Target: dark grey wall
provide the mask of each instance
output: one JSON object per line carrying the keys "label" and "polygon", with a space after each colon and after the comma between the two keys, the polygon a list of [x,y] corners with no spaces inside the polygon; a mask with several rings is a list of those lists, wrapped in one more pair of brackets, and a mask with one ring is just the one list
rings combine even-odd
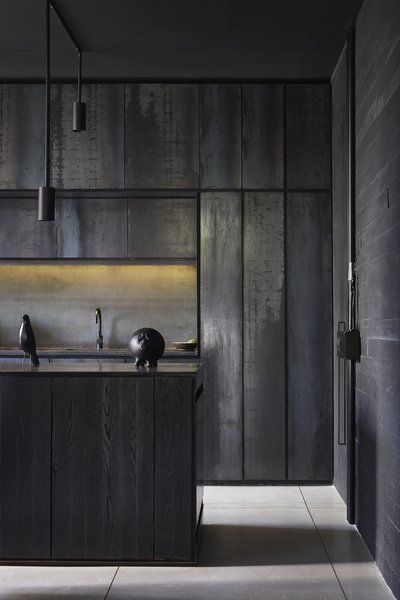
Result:
{"label": "dark grey wall", "polygon": [[[71,85],[55,85],[52,94],[52,177],[58,188],[136,188],[200,191],[200,307],[201,353],[207,360],[206,391],[206,479],[212,481],[300,481],[332,481],[331,274],[331,97],[329,84],[135,84],[88,84],[83,92],[88,102],[88,131],[74,135],[70,129]],[[2,85],[1,89],[0,188],[34,188],[42,181],[42,124],[31,104],[38,108],[44,99],[42,86]],[[138,256],[130,240],[146,246],[148,229],[162,246],[165,258],[177,256],[174,230],[186,257],[193,254],[193,226],[193,217],[181,219],[183,212],[177,197],[168,207],[168,219],[160,212],[167,199],[128,202],[129,226],[123,237],[113,236],[116,242],[127,239],[128,256]],[[37,259],[59,242],[64,258],[72,249],[77,257],[87,256],[88,213],[78,201],[79,195],[71,193],[57,216],[56,228],[35,222],[31,206],[32,227],[24,228],[25,250]],[[11,257],[15,227],[0,229],[0,252]],[[3,200],[11,224],[25,223],[25,209],[18,219],[18,204]],[[103,195],[96,205],[108,223],[110,200]],[[102,259],[101,243],[95,243],[96,257]],[[38,226],[46,230],[45,243],[38,233]],[[152,256],[153,241],[144,255]],[[154,210],[143,214],[150,201]],[[74,240],[67,234],[72,223]]]}
{"label": "dark grey wall", "polygon": [[[333,269],[333,369],[334,415],[334,483],[342,497],[346,502],[347,484],[347,454],[346,445],[338,445],[338,439],[344,442],[345,430],[343,418],[345,403],[345,360],[337,358],[336,345],[336,333],[338,326],[338,322],[347,322],[347,269],[348,265],[347,248],[347,211],[349,171],[348,159],[349,155],[348,148],[349,115],[348,107],[347,51],[347,45],[341,55],[332,78],[332,203]],[[339,417],[342,423],[339,427]]]}
{"label": "dark grey wall", "polygon": [[400,512],[399,507],[400,487],[400,222],[400,3],[396,0],[366,0],[357,21],[356,36],[356,147],[357,155],[356,210],[359,323],[362,341],[362,356],[356,372],[357,432],[357,524],[393,592],[400,598]]}

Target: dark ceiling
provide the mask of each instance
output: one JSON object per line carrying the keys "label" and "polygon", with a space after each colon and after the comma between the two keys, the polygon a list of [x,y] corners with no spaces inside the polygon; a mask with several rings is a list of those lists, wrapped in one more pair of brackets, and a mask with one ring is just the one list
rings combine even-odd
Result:
{"label": "dark ceiling", "polygon": [[[348,23],[355,18],[363,0],[93,0],[54,0],[85,51],[84,60],[84,77],[97,80],[163,79],[327,79],[332,72],[344,42]],[[44,22],[45,0],[1,0],[0,5],[0,79],[35,79],[44,77]],[[52,49],[53,75],[58,78],[69,78],[75,75],[76,62],[72,46],[53,14]]]}

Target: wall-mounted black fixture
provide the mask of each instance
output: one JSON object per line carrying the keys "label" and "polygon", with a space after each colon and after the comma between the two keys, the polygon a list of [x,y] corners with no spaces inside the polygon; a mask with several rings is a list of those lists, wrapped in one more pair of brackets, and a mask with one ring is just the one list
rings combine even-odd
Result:
{"label": "wall-mounted black fixture", "polygon": [[75,37],[66,23],[64,18],[52,0],[51,0],[50,5],[69,37],[76,49],[78,57],[78,66],[77,89],[77,99],[73,104],[73,131],[77,132],[86,131],[86,104],[81,99],[81,85],[82,63],[82,50]]}
{"label": "wall-mounted black fixture", "polygon": [[38,200],[38,221],[53,221],[55,216],[55,188],[50,186],[50,5],[49,0],[46,0],[46,79],[45,102],[45,154],[44,177],[44,185],[39,187]]}

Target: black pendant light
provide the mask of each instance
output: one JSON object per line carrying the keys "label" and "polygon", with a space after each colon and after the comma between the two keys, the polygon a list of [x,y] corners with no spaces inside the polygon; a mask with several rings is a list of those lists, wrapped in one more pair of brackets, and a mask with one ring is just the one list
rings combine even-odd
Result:
{"label": "black pendant light", "polygon": [[44,177],[44,185],[39,187],[38,198],[38,221],[53,221],[55,216],[55,188],[50,186],[50,5],[49,0],[46,0],[46,79],[45,102],[45,154]]}
{"label": "black pendant light", "polygon": [[76,49],[78,57],[77,95],[77,99],[73,104],[73,131],[77,132],[86,131],[86,104],[81,101],[81,84],[82,62],[82,50],[75,37],[68,26],[59,10],[57,8],[53,0],[49,3]]}
{"label": "black pendant light", "polygon": [[86,130],[86,105],[81,100],[81,82],[82,60],[82,51],[53,1],[45,0],[46,4],[46,81],[45,104],[45,154],[44,177],[44,185],[39,187],[38,196],[38,221],[53,221],[55,217],[55,188],[50,186],[50,88],[51,84],[50,77],[50,8],[52,8],[64,28],[68,34],[76,49],[78,54],[77,100],[73,104],[73,130],[78,132]]}
{"label": "black pendant light", "polygon": [[86,104],[81,101],[81,83],[82,61],[82,53],[80,49],[78,49],[78,69],[77,92],[77,100],[73,104],[73,131],[77,132],[86,131]]}

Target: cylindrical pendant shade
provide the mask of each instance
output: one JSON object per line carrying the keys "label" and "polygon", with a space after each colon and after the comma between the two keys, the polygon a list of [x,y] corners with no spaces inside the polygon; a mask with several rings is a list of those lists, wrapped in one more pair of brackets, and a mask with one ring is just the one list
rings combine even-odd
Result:
{"label": "cylindrical pendant shade", "polygon": [[84,102],[76,101],[73,104],[73,131],[77,132],[86,131],[86,105]]}
{"label": "cylindrical pendant shade", "polygon": [[54,221],[55,217],[55,188],[51,187],[43,186],[39,187],[38,202],[38,221]]}

